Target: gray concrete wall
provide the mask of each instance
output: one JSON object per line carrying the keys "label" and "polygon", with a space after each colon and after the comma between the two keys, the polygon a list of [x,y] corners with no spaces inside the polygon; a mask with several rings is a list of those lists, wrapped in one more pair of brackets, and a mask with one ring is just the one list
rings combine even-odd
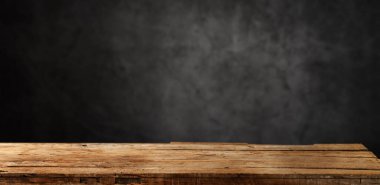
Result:
{"label": "gray concrete wall", "polygon": [[294,0],[175,0],[47,1],[4,1],[1,26],[1,72],[2,121],[0,135],[2,140],[69,141],[165,142],[170,141],[221,141],[292,144],[343,142],[362,142],[380,152],[379,97],[379,38],[378,3],[374,0],[323,0],[316,1]]}

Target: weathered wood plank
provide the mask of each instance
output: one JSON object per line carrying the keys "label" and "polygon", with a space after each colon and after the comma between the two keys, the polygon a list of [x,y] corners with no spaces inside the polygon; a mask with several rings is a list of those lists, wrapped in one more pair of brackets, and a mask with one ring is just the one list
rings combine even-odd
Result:
{"label": "weathered wood plank", "polygon": [[379,184],[380,174],[380,160],[362,144],[335,144],[297,145],[260,145],[241,143],[181,143],[175,142],[168,144],[142,144],[132,143],[128,144],[102,143],[0,143],[0,184],[148,184],[239,184],[284,184]]}
{"label": "weathered wood plank", "polygon": [[[85,147],[89,148],[106,149],[117,149],[115,150],[124,149],[155,150],[207,150],[216,151],[220,150],[224,151],[233,150],[233,151],[237,150],[246,151],[244,150],[253,151],[276,151],[280,150],[291,151],[365,151],[369,150],[363,145],[359,144],[325,144],[303,145],[272,145],[250,144],[234,144],[224,143],[220,144],[204,143],[206,144],[198,143],[178,143],[174,142],[170,144],[165,143],[149,144],[127,143],[82,143],[84,144],[76,143],[22,143],[26,147],[30,145],[29,149],[31,150],[36,149],[42,147],[54,148],[58,150],[63,150],[70,149],[74,150]],[[16,146],[12,143],[1,143],[1,148],[7,148],[17,150],[23,150]]]}

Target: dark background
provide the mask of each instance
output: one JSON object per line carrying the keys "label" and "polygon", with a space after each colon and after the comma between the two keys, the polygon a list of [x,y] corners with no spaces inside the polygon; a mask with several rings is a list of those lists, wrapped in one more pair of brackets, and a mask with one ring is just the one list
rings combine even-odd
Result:
{"label": "dark background", "polygon": [[0,114],[0,141],[77,142],[158,142],[181,141],[217,141],[282,144],[339,143],[363,143],[375,152],[380,153],[380,135],[379,12],[379,1],[373,0],[198,0],[39,0],[30,1],[3,0],[0,5],[1,14],[0,31]]}

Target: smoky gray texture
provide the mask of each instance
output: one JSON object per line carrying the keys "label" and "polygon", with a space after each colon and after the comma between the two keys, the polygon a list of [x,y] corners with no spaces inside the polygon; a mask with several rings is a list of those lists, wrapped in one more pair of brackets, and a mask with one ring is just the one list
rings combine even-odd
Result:
{"label": "smoky gray texture", "polygon": [[0,134],[1,140],[42,141],[164,142],[173,141],[222,141],[287,144],[362,142],[380,152],[379,97],[379,38],[378,3],[374,0],[327,0],[321,1],[279,0],[149,0],[77,1],[26,1],[22,3],[4,0],[2,8],[1,35],[2,39],[1,94],[3,115]]}

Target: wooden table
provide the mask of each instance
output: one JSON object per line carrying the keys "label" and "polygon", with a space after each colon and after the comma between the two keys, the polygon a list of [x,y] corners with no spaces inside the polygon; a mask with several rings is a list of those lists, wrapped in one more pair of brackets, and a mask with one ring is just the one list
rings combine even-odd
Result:
{"label": "wooden table", "polygon": [[178,185],[182,184],[191,185],[197,185],[201,184],[210,185],[234,184],[249,185],[336,185],[380,184],[380,160],[362,144],[327,144],[305,145],[262,145],[238,143],[178,143],[154,144],[76,143],[0,143],[0,184],[111,184]]}

